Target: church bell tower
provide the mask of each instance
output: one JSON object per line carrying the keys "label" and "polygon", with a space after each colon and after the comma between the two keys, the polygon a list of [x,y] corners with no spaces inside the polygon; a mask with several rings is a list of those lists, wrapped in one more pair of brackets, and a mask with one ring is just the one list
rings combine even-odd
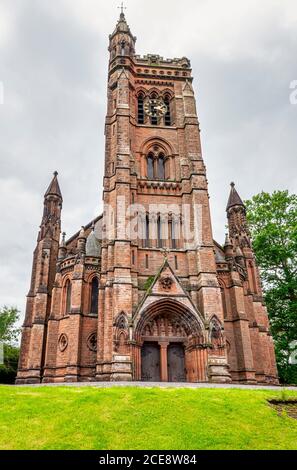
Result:
{"label": "church bell tower", "polygon": [[[205,165],[202,157],[199,128],[190,61],[186,58],[165,59],[153,53],[141,57],[135,54],[135,39],[122,11],[115,29],[109,39],[108,104],[105,131],[106,138],[104,192],[104,209],[100,306],[104,314],[99,322],[98,333],[103,347],[98,351],[97,380],[168,380],[177,377],[182,381],[212,380],[225,382],[230,380],[224,346],[223,315],[221,295],[217,278]],[[157,366],[152,366],[148,357],[155,357]]]}

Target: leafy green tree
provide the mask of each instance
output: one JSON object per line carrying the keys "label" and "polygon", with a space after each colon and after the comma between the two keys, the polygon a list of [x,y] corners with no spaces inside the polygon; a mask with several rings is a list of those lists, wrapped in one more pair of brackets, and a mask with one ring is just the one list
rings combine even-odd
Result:
{"label": "leafy green tree", "polygon": [[16,327],[16,323],[19,319],[19,311],[15,307],[9,308],[5,306],[0,309],[0,343],[2,343],[4,352],[4,364],[0,365],[0,383],[13,383],[15,379],[17,371],[19,353],[19,349],[16,345],[20,331],[20,328]]}
{"label": "leafy green tree", "polygon": [[291,364],[289,359],[297,348],[297,221],[297,196],[286,191],[276,191],[271,194],[263,192],[255,196],[246,203],[249,224],[253,240],[253,245],[257,261],[261,271],[264,293],[271,324],[271,328],[275,343],[278,368],[281,381],[288,383],[297,383],[297,366]]}
{"label": "leafy green tree", "polygon": [[17,372],[19,355],[19,348],[14,346],[4,344],[4,363],[2,366],[0,363],[0,383],[5,384],[10,384],[15,382]]}
{"label": "leafy green tree", "polygon": [[19,319],[19,313],[18,309],[14,307],[10,308],[6,306],[0,309],[0,341],[5,343],[10,344],[18,340],[19,332],[20,334],[20,329],[16,327],[16,323]]}

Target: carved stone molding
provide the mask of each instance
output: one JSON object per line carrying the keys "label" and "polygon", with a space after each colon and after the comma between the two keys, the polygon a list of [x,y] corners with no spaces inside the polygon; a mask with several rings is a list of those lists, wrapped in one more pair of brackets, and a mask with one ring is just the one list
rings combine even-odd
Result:
{"label": "carved stone molding", "polygon": [[89,349],[90,350],[94,352],[98,351],[97,350],[97,335],[96,333],[92,333],[88,338],[87,341],[87,345]]}
{"label": "carved stone molding", "polygon": [[163,289],[167,291],[169,291],[171,288],[173,284],[173,279],[169,276],[165,276],[160,279],[160,283]]}
{"label": "carved stone molding", "polygon": [[63,333],[63,334],[60,335],[58,342],[59,350],[62,352],[66,350],[68,346],[68,339],[67,335]]}

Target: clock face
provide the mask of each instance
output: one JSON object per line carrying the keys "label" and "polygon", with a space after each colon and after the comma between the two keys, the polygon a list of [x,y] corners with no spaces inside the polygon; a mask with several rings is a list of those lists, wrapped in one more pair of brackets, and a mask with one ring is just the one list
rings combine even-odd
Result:
{"label": "clock face", "polygon": [[162,99],[152,99],[148,98],[145,103],[144,106],[144,110],[146,114],[152,117],[156,117],[159,118],[164,115],[165,115],[168,109],[167,106]]}

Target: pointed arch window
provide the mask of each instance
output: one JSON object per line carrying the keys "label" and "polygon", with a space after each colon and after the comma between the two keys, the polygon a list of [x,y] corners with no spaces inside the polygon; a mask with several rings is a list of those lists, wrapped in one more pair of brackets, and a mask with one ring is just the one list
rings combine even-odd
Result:
{"label": "pointed arch window", "polygon": [[150,226],[149,219],[149,215],[147,214],[145,218],[145,246],[148,247],[149,247],[149,230]]}
{"label": "pointed arch window", "polygon": [[165,177],[164,179],[170,179],[170,159],[168,158],[167,157],[164,161],[164,165]]}
{"label": "pointed arch window", "polygon": [[165,126],[170,126],[172,125],[171,110],[170,103],[170,99],[169,95],[166,95],[164,99],[164,103],[165,103],[167,107],[167,111],[164,118]]}
{"label": "pointed arch window", "polygon": [[163,244],[162,237],[162,224],[161,217],[162,216],[158,215],[157,222],[157,231],[158,243],[158,247],[161,248],[162,248]]}
{"label": "pointed arch window", "polygon": [[160,180],[164,180],[168,177],[169,171],[168,160],[162,152],[158,155],[154,155],[153,153],[149,153],[147,159],[147,178],[150,179]]}
{"label": "pointed arch window", "polygon": [[147,175],[148,179],[154,179],[154,158],[153,154],[149,154],[148,156],[147,163]]}
{"label": "pointed arch window", "polygon": [[157,177],[158,179],[163,180],[165,179],[165,158],[163,154],[160,154],[158,158],[158,164],[157,173],[158,171]]}
{"label": "pointed arch window", "polygon": [[169,221],[169,238],[171,242],[171,245],[172,249],[176,249],[176,238],[175,227],[175,223],[173,218],[172,215]]}
{"label": "pointed arch window", "polygon": [[98,278],[96,277],[94,277],[91,284],[91,311],[90,313],[94,314],[98,314],[98,301],[99,287]]}
{"label": "pointed arch window", "polygon": [[67,280],[65,287],[66,298],[65,305],[65,314],[69,314],[71,310],[71,299],[72,289],[72,285],[70,281],[71,280]]}
{"label": "pointed arch window", "polygon": [[138,96],[138,124],[144,124],[144,97],[143,93],[140,93]]}

